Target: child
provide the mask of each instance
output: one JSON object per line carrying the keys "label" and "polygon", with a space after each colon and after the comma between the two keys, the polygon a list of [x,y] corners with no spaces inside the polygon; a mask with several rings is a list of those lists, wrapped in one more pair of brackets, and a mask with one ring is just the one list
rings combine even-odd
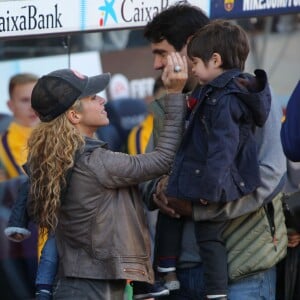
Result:
{"label": "child", "polygon": [[[187,47],[188,55],[192,62],[192,73],[198,80],[199,86],[192,94],[198,100],[191,111],[184,136],[176,155],[166,192],[167,196],[202,204],[209,208],[210,203],[224,203],[237,200],[243,196],[252,192],[260,185],[260,180],[254,133],[256,126],[261,126],[265,123],[270,109],[271,99],[265,72],[261,70],[255,71],[256,77],[242,73],[249,50],[249,46],[246,34],[240,27],[227,21],[216,20],[200,29],[191,39]],[[225,245],[222,234],[228,221],[215,219],[202,222],[195,222],[195,233],[204,269],[204,279],[207,299],[227,299],[227,258]],[[170,290],[179,288],[179,283],[176,278],[176,259],[179,255],[182,228],[180,220],[160,214],[157,229],[157,250],[158,270],[166,281],[166,285]]]}

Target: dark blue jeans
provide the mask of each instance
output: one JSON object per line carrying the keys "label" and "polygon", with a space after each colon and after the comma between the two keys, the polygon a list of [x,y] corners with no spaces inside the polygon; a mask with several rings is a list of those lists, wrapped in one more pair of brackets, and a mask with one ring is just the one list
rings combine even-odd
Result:
{"label": "dark blue jeans", "polygon": [[[268,270],[248,277],[240,280],[234,283],[229,284],[229,289],[228,298],[231,300],[275,300],[276,278],[276,269],[274,267]],[[181,286],[180,290],[176,290],[166,297],[162,297],[161,299],[168,300],[204,300],[205,293],[203,271],[202,264],[199,264],[197,267],[181,269],[177,267],[177,276],[180,282]]]}
{"label": "dark blue jeans", "polygon": [[54,283],[54,279],[55,279],[58,267],[58,255],[55,238],[52,234],[52,236],[49,236],[42,250],[36,278],[36,285],[38,284],[42,284],[53,285]]}

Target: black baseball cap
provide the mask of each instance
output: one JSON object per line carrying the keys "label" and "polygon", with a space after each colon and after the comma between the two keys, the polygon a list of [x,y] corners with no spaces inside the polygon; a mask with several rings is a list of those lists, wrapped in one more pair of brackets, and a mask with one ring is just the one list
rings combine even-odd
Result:
{"label": "black baseball cap", "polygon": [[37,82],[33,89],[31,97],[31,105],[38,115],[41,121],[48,122],[54,119],[63,113],[72,106],[75,101],[91,95],[97,94],[106,88],[110,80],[110,73],[105,73],[95,76],[88,77],[74,70],[68,69],[60,69],[41,77]]}

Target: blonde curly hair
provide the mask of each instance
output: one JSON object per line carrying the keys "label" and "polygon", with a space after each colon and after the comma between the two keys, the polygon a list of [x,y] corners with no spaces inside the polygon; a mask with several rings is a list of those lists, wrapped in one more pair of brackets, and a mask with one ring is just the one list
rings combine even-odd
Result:
{"label": "blonde curly hair", "polygon": [[[66,187],[66,177],[67,171],[73,167],[75,155],[76,151],[82,149],[85,143],[83,137],[77,129],[71,124],[67,118],[66,113],[59,116],[50,122],[44,123],[40,123],[33,131],[28,141],[29,154],[28,157],[28,163],[30,182],[30,203],[28,208],[32,217],[44,233],[54,232],[58,222],[58,213],[60,206],[61,191]],[[79,112],[82,108],[80,100],[76,100],[71,108]]]}

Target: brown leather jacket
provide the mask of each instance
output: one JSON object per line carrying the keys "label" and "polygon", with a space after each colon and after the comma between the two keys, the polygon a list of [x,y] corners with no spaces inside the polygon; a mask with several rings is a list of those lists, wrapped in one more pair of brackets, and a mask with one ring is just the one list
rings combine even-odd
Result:
{"label": "brown leather jacket", "polygon": [[166,121],[158,145],[154,151],[148,154],[132,156],[122,153],[112,152],[106,149],[101,141],[86,139],[86,148],[75,164],[66,194],[62,202],[56,236],[60,260],[60,276],[67,276],[96,279],[127,279],[141,281],[153,282],[153,273],[150,258],[150,240],[143,208],[143,203],[137,187],[140,182],[154,178],[168,172],[180,139],[185,111],[184,95],[178,94],[170,94],[168,98]]}

